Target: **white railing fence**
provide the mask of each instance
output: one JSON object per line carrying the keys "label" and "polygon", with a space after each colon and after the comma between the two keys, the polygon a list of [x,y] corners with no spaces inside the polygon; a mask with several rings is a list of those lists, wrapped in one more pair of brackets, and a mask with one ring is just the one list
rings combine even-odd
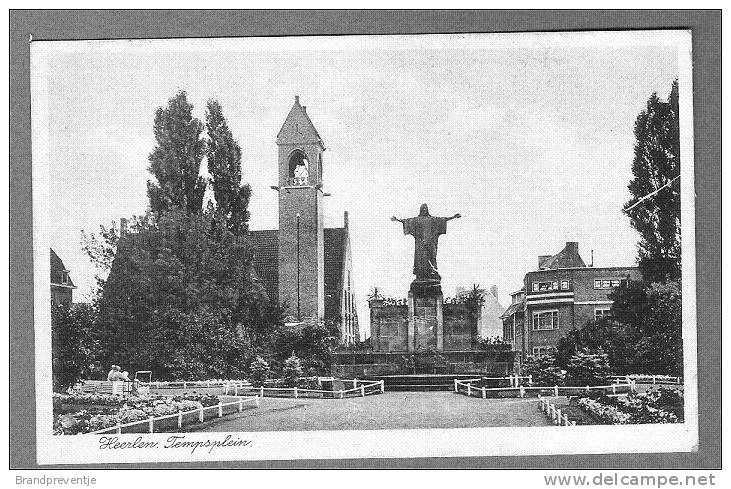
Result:
{"label": "white railing fence", "polygon": [[616,395],[634,392],[636,388],[634,381],[630,381],[624,384],[615,384],[599,386],[556,386],[551,387],[547,386],[525,386],[497,388],[490,388],[471,385],[480,379],[459,380],[455,378],[454,383],[454,392],[471,396],[484,398],[493,397],[518,397],[523,398],[532,394],[553,396],[566,395],[575,395],[594,390],[601,390],[606,394]]}
{"label": "white railing fence", "polygon": [[562,412],[560,408],[557,408],[555,404],[551,403],[549,399],[544,397],[538,394],[539,408],[542,412],[552,419],[553,423],[558,426],[576,426],[576,422],[570,420],[566,414]]}
{"label": "white railing fence", "polygon": [[343,381],[347,383],[351,383],[354,387],[347,389],[332,390],[316,389],[307,389],[295,387],[278,388],[261,386],[257,387],[250,386],[242,388],[236,392],[246,394],[254,394],[260,397],[314,398],[333,399],[342,399],[348,397],[364,397],[368,395],[383,393],[385,389],[384,381],[382,380],[375,382],[362,381],[355,379],[352,381]]}
{"label": "white railing fence", "polygon": [[683,377],[676,376],[660,375],[630,374],[631,375],[613,376],[611,377],[615,383],[630,380],[642,383],[650,383],[654,385],[682,385],[684,381]]}
{"label": "white railing fence", "polygon": [[[100,434],[114,432],[121,435],[122,429],[147,425],[146,431],[154,434],[155,424],[162,421],[177,418],[177,427],[180,428],[186,424],[191,424],[189,420],[194,419],[201,423],[205,421],[207,412],[214,412],[215,416],[209,416],[209,418],[216,417],[220,418],[224,416],[224,411],[229,411],[225,414],[242,413],[245,404],[253,403],[257,409],[260,405],[260,398],[258,396],[247,398],[240,398],[233,401],[224,403],[220,401],[217,405],[213,405],[189,411],[179,411],[175,413],[122,424],[117,425],[90,432],[90,434]],[[172,423],[167,423],[168,426]]]}

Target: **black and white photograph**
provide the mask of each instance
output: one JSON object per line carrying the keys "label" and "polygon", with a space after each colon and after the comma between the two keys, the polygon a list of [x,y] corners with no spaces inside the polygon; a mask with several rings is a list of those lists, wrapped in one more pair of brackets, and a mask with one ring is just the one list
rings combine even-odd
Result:
{"label": "black and white photograph", "polygon": [[698,423],[693,106],[691,31],[674,29],[621,31],[250,37],[54,41],[30,40],[30,72],[33,163],[33,228],[37,454],[39,464],[448,457],[573,454],[692,452],[698,448]]}

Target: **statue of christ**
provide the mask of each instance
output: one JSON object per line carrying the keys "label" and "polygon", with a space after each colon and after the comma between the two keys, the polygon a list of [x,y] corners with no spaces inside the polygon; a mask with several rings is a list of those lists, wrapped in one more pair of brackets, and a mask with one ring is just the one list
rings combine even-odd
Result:
{"label": "statue of christ", "polygon": [[436,217],[429,214],[427,204],[422,204],[419,215],[411,218],[401,219],[394,216],[390,220],[402,222],[404,235],[413,235],[415,242],[415,246],[413,270],[417,281],[440,281],[441,277],[438,272],[436,259],[439,236],[446,233],[446,225],[447,221],[461,217],[460,213],[450,217]]}

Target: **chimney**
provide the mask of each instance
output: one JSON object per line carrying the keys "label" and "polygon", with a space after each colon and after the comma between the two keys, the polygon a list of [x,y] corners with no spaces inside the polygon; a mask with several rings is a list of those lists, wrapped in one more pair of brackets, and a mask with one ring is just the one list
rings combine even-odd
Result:
{"label": "chimney", "polygon": [[349,216],[348,211],[344,211],[343,218],[344,228],[346,228],[347,229],[349,225]]}
{"label": "chimney", "polygon": [[302,109],[305,114],[306,112],[306,106],[302,106]]}
{"label": "chimney", "polygon": [[540,270],[544,268],[543,264],[549,259],[553,256],[551,255],[539,255],[538,258],[538,269]]}
{"label": "chimney", "polygon": [[588,266],[593,267],[594,265],[594,251],[592,248],[591,253],[591,264]]}
{"label": "chimney", "polygon": [[572,251],[578,254],[578,247],[579,243],[577,242],[566,242],[566,244],[565,249],[568,251]]}
{"label": "chimney", "polygon": [[498,290],[496,285],[492,285],[490,288],[490,292],[496,299],[498,296]]}
{"label": "chimney", "polygon": [[127,226],[128,222],[127,218],[122,217],[121,219],[120,217],[120,236],[126,235],[127,233]]}
{"label": "chimney", "polygon": [[300,104],[299,100],[299,96],[297,95],[295,95],[295,105],[299,105]]}

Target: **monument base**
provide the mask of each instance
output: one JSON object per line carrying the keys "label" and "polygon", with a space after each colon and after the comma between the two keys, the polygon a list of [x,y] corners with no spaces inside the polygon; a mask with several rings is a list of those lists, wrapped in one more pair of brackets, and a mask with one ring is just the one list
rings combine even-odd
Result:
{"label": "monument base", "polygon": [[443,351],[443,333],[444,329],[443,314],[443,299],[440,282],[420,282],[414,281],[408,294],[408,351],[411,352],[422,349],[435,349],[439,351]]}

